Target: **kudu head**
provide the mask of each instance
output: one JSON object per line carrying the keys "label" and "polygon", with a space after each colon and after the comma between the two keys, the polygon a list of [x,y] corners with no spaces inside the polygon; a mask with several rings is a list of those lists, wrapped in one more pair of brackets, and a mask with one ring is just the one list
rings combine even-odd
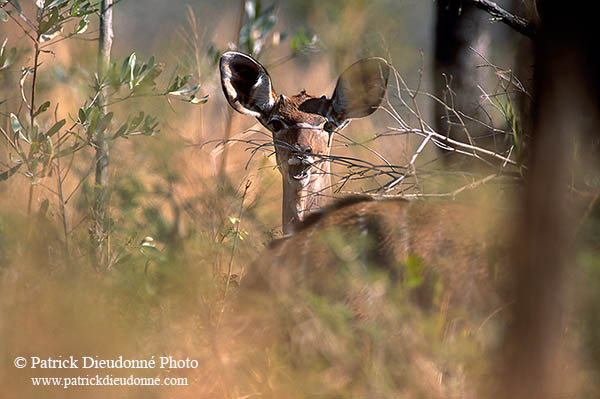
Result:
{"label": "kudu head", "polygon": [[322,207],[327,200],[331,185],[329,156],[333,134],[343,128],[350,119],[368,116],[377,109],[385,95],[389,73],[389,67],[386,61],[380,58],[366,58],[353,64],[341,74],[331,97],[315,97],[303,91],[294,96],[276,95],[269,74],[261,64],[249,56],[238,52],[230,51],[221,55],[220,66],[222,88],[229,104],[239,112],[256,117],[260,123],[272,132],[278,167],[283,177],[283,230],[286,234],[293,231],[293,226],[308,214]]}

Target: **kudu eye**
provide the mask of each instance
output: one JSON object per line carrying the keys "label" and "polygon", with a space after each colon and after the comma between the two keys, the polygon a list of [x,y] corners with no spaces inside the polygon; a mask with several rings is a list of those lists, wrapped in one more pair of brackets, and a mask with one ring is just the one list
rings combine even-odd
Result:
{"label": "kudu eye", "polygon": [[285,128],[284,124],[280,121],[276,119],[274,119],[267,124],[267,126],[272,132],[276,133]]}

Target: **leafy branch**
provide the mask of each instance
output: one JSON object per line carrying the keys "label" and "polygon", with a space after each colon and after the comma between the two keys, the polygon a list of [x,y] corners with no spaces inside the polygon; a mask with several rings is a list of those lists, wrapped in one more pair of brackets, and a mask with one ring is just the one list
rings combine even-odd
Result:
{"label": "leafy branch", "polygon": [[[200,94],[201,85],[191,83],[191,75],[180,76],[175,68],[168,82],[164,86],[156,84],[157,79],[166,67],[152,57],[146,62],[140,62],[134,52],[120,62],[110,61],[102,73],[89,73],[93,78],[89,95],[77,109],[69,113],[70,118],[57,118],[60,104],[44,97],[44,93],[39,90],[39,78],[47,72],[41,68],[43,55],[50,52],[49,47],[59,42],[90,34],[88,30],[90,15],[100,15],[99,1],[83,0],[37,0],[33,15],[29,15],[21,7],[18,0],[0,0],[0,23],[12,23],[23,32],[33,51],[32,63],[21,66],[22,73],[17,83],[21,93],[20,105],[13,99],[3,100],[12,111],[3,116],[9,119],[8,128],[0,127],[0,136],[9,145],[8,161],[0,172],[0,181],[5,181],[17,175],[23,176],[31,181],[27,210],[31,213],[33,190],[36,184],[49,189],[52,194],[57,196],[62,215],[64,231],[68,232],[68,226],[65,206],[75,191],[65,196],[62,185],[71,171],[70,167],[61,167],[60,158],[70,158],[67,164],[72,165],[78,153],[98,150],[101,141],[111,148],[118,139],[136,136],[151,136],[160,132],[158,119],[147,111],[133,107],[125,111],[116,105],[136,98],[163,97],[169,102],[174,99],[194,104],[203,104],[208,100],[208,96]],[[18,62],[19,50],[10,47],[6,38],[0,48],[0,73]],[[57,190],[52,190],[42,182],[55,173]],[[76,191],[91,174],[83,174],[75,187]]]}

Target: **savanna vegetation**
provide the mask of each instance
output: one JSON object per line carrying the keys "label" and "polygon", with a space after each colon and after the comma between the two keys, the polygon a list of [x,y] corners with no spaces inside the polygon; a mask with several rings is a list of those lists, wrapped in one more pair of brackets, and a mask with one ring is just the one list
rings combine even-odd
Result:
{"label": "savanna vegetation", "polygon": [[[600,303],[598,115],[596,87],[586,73],[589,31],[551,29],[561,25],[552,4],[543,10],[530,1],[504,1],[494,8],[487,1],[410,1],[366,0],[300,1],[0,0],[0,397],[146,398],[457,397],[595,397],[600,396]],[[220,55],[230,48],[250,55],[267,67],[277,94],[293,95],[304,89],[315,95],[331,96],[339,73],[361,57],[385,57],[391,68],[387,92],[377,112],[334,134],[331,158],[334,196],[361,195],[413,199],[411,218],[376,214],[396,226],[415,227],[415,253],[399,255],[397,241],[385,262],[371,255],[389,236],[366,237],[324,217],[325,230],[313,233],[314,219],[295,236],[281,241],[281,184],[271,134],[253,118],[236,113],[224,100],[218,66]],[[162,368],[18,368],[15,358],[70,358],[175,360]],[[65,386],[35,386],[32,377],[91,378],[98,376],[180,379],[181,386]]]}

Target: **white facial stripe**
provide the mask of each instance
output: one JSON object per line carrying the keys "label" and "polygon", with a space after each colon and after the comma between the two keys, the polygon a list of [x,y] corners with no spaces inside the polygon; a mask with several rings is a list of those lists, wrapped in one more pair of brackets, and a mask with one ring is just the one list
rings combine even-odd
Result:
{"label": "white facial stripe", "polygon": [[323,128],[324,124],[328,122],[326,121],[321,122],[317,125],[311,125],[310,123],[304,122],[299,122],[295,124],[291,125],[286,124],[283,120],[276,116],[273,116],[267,123],[267,125],[275,121],[281,122],[285,129],[304,129],[319,130],[323,130]]}
{"label": "white facial stripe", "polygon": [[290,128],[307,129],[312,129],[314,130],[318,129],[322,129],[323,122],[318,125],[315,126],[305,122],[300,122],[294,125],[288,127]]}
{"label": "white facial stripe", "polygon": [[292,166],[297,165],[303,164],[308,165],[312,165],[316,162],[315,161],[314,157],[310,156],[307,156],[300,158],[296,156],[293,156],[288,159],[288,164]]}

